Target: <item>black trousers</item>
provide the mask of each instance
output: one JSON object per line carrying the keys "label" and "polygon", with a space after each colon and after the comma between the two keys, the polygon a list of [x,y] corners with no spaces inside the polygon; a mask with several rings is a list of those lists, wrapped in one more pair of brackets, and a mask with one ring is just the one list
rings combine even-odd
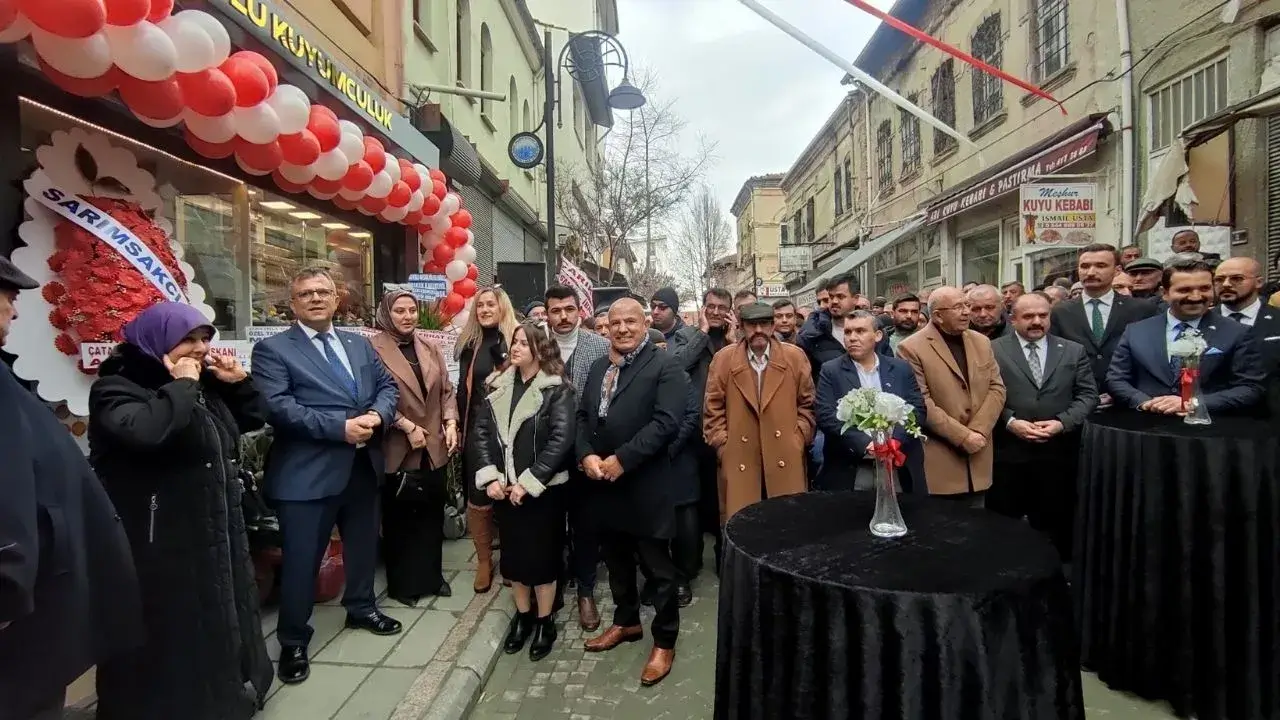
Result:
{"label": "black trousers", "polygon": [[349,614],[360,616],[376,610],[374,582],[379,527],[378,506],[378,477],[367,452],[357,451],[348,486],[338,496],[312,501],[276,501],[276,506],[282,534],[282,558],[280,604],[277,635],[282,646],[307,647],[313,633],[309,623],[315,599],[317,573],[329,543],[331,532],[336,522],[343,542],[343,557],[346,581],[343,602]]}
{"label": "black trousers", "polygon": [[701,568],[704,544],[698,503],[694,502],[676,507],[676,518],[675,535],[670,544],[673,563],[679,571],[683,584],[689,584],[697,575]]}
{"label": "black trousers", "polygon": [[[567,570],[576,582],[578,598],[593,597],[598,577],[598,567],[601,559],[599,530],[589,511],[590,488],[587,484],[593,482],[576,470],[572,471],[568,490],[567,515],[568,531],[565,537],[568,547]],[[560,583],[561,593],[566,583]]]}
{"label": "black trousers", "polygon": [[1053,454],[1032,460],[1020,462],[996,461],[993,470],[993,485],[987,494],[986,509],[1017,519],[1026,518],[1031,526],[1049,536],[1064,562],[1071,562],[1074,520],[1077,494],[1076,488],[1077,454]]}
{"label": "black trousers", "polygon": [[602,534],[602,546],[615,608],[612,624],[624,627],[632,627],[641,625],[641,605],[637,580],[637,560],[652,585],[655,611],[651,629],[655,647],[673,650],[679,633],[679,610],[675,593],[679,572],[671,560],[667,541],[651,538],[641,538],[622,533],[608,532]]}
{"label": "black trousers", "polygon": [[718,461],[715,450],[703,443],[698,444],[698,471],[700,487],[700,497],[698,503],[698,514],[702,532],[714,534],[714,552],[717,576],[720,568],[722,553],[722,542],[720,520],[720,504],[718,476]]}

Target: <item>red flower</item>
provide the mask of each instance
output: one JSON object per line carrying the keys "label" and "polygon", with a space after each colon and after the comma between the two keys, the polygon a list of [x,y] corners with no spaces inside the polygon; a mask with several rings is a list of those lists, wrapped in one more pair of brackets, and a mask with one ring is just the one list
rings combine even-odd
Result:
{"label": "red flower", "polygon": [[59,282],[54,281],[46,284],[41,288],[41,293],[45,300],[51,304],[57,303],[66,293],[68,289]]}
{"label": "red flower", "polygon": [[66,317],[60,308],[55,307],[49,314],[49,322],[56,329],[64,331],[69,328],[69,323]]}
{"label": "red flower", "polygon": [[54,343],[56,348],[60,351],[69,356],[73,356],[79,353],[79,344],[66,333],[60,333],[55,339]]}

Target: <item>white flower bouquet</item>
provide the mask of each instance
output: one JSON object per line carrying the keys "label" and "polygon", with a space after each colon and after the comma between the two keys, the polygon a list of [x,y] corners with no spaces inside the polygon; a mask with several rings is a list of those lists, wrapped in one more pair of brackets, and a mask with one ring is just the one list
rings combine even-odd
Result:
{"label": "white flower bouquet", "polygon": [[857,388],[852,390],[839,400],[836,411],[837,419],[843,422],[842,433],[855,428],[870,435],[878,431],[890,434],[895,427],[903,427],[910,436],[920,439],[924,436],[918,425],[913,407],[899,396],[870,388]]}
{"label": "white flower bouquet", "polygon": [[1208,348],[1207,342],[1199,332],[1193,329],[1186,329],[1181,337],[1169,342],[1168,351],[1171,357],[1179,359],[1185,366],[1196,363]]}
{"label": "white flower bouquet", "polygon": [[1167,349],[1172,360],[1177,360],[1180,366],[1177,379],[1179,392],[1182,402],[1182,411],[1185,423],[1195,425],[1206,425],[1212,422],[1201,396],[1199,368],[1202,357],[1208,348],[1207,342],[1199,331],[1192,329],[1186,329],[1181,336],[1169,343]]}

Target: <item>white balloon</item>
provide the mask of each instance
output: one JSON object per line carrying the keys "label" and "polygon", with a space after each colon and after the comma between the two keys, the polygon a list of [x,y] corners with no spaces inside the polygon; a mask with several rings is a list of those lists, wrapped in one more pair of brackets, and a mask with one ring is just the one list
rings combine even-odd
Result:
{"label": "white balloon", "polygon": [[397,222],[403,219],[409,212],[403,207],[398,207],[388,206],[381,214],[384,219],[390,222]]}
{"label": "white balloon", "polygon": [[215,42],[209,35],[202,23],[191,18],[187,13],[196,11],[186,11],[169,16],[157,24],[158,28],[168,36],[176,48],[181,48],[181,52],[176,55],[176,68],[178,72],[189,73],[199,72],[215,66],[216,51]]}
{"label": "white balloon", "polygon": [[250,107],[237,107],[233,110],[235,127],[237,134],[249,142],[255,144],[267,144],[277,139],[280,133],[280,124],[279,119],[275,112],[266,102]]}
{"label": "white balloon", "polygon": [[349,166],[344,155],[336,148],[320,155],[313,165],[318,176],[326,180],[335,181],[342,179],[345,175]]}
{"label": "white balloon", "polygon": [[338,148],[347,159],[348,165],[352,165],[359,161],[363,158],[365,150],[363,140],[363,135],[359,133],[358,129],[354,132],[349,132],[344,129],[340,136],[340,140]]}
{"label": "white balloon", "polygon": [[339,119],[338,122],[341,134],[353,134],[360,138],[363,138],[363,132],[359,125],[351,121],[343,119]]}
{"label": "white balloon", "polygon": [[452,225],[451,221],[447,215],[440,211],[431,218],[429,225],[436,233],[441,234],[448,230]]}
{"label": "white balloon", "polygon": [[344,187],[339,190],[338,194],[345,199],[351,201],[357,201],[361,200],[366,196],[366,192],[363,190],[354,190]]}
{"label": "white balloon", "polygon": [[391,190],[394,183],[385,171],[375,174],[372,182],[365,192],[368,196],[381,199],[386,198]]}
{"label": "white balloon", "polygon": [[450,216],[457,212],[460,208],[461,204],[459,196],[455,193],[449,192],[445,197],[441,204],[446,216]]}
{"label": "white balloon", "polygon": [[420,246],[424,248],[428,252],[434,249],[435,245],[440,241],[440,237],[429,232],[419,233],[419,240]]}
{"label": "white balloon", "polygon": [[361,213],[368,216],[372,216],[376,213],[367,209],[362,205],[357,205],[356,209]]}
{"label": "white balloon", "polygon": [[401,173],[398,159],[389,153],[386,153],[386,166],[384,170],[392,180],[392,184],[401,180]]}
{"label": "white balloon", "polygon": [[0,31],[0,43],[12,43],[17,42],[25,38],[32,32],[33,26],[23,13],[18,13],[12,23],[6,28]]}
{"label": "white balloon", "polygon": [[286,84],[280,84],[266,102],[276,114],[279,120],[279,133],[284,134],[295,134],[306,128],[310,115],[310,100],[304,91],[294,86]]}
{"label": "white balloon", "polygon": [[223,143],[231,140],[236,134],[236,126],[234,112],[219,116],[204,116],[187,109],[183,114],[187,129],[195,136],[207,142],[214,143]]}
{"label": "white balloon", "polygon": [[104,29],[114,62],[122,71],[137,79],[154,82],[169,79],[176,72],[178,52],[173,40],[156,25],[145,20],[131,26],[123,27],[106,25]]}
{"label": "white balloon", "polygon": [[55,70],[71,77],[81,79],[90,79],[100,77],[110,70],[112,63],[112,52],[106,34],[101,31],[85,38],[63,38],[34,27],[31,31],[32,42],[37,52],[46,63]]}
{"label": "white balloon", "polygon": [[422,186],[421,189],[424,194],[430,193],[432,188],[433,181],[429,174],[429,169],[420,163],[414,163],[413,166],[421,179]]}
{"label": "white balloon", "polygon": [[311,182],[316,175],[314,167],[310,165],[304,166],[295,165],[285,162],[278,167],[282,177],[293,183],[302,185]]}
{"label": "white balloon", "polygon": [[314,187],[308,187],[307,192],[312,196],[318,199],[325,200],[332,199],[337,193],[326,193],[317,191]]}
{"label": "white balloon", "polygon": [[229,35],[222,23],[208,13],[197,10],[185,10],[180,12],[175,16],[181,16],[185,22],[199,25],[211,40],[213,45],[213,55],[211,59],[211,64],[204,69],[221,65],[229,56],[231,49],[231,44]]}
{"label": "white balloon", "polygon": [[445,276],[452,282],[456,282],[466,277],[468,269],[468,264],[456,258],[455,254],[455,259],[447,264],[445,268]]}
{"label": "white balloon", "polygon": [[455,249],[455,260],[461,261],[467,265],[474,263],[476,258],[476,249],[472,244],[466,244]]}
{"label": "white balloon", "polygon": [[412,193],[409,201],[406,207],[409,212],[416,212],[421,210],[424,201],[424,197],[420,189]]}
{"label": "white balloon", "polygon": [[272,172],[269,170],[263,170],[254,168],[248,165],[237,155],[235,155],[235,160],[240,169],[250,175],[261,176],[269,175]]}
{"label": "white balloon", "polygon": [[180,123],[184,119],[181,113],[174,117],[169,119],[160,119],[150,118],[140,115],[134,114],[137,119],[147,125],[156,128],[165,128],[172,127]]}
{"label": "white balloon", "polygon": [[468,228],[466,231],[467,236],[466,245],[474,245],[474,236],[473,232]]}

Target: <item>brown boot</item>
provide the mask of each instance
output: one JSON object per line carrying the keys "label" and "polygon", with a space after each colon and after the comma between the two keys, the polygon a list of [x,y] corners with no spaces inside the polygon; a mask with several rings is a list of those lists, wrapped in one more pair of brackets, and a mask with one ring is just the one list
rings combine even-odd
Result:
{"label": "brown boot", "polygon": [[595,601],[593,597],[579,597],[578,602],[580,621],[580,626],[585,630],[592,633],[598,629],[601,621],[600,616]]}
{"label": "brown boot", "polygon": [[584,645],[585,652],[603,652],[611,650],[624,643],[634,642],[643,638],[643,629],[640,625],[628,627],[612,625],[601,635],[586,641]]}
{"label": "brown boot", "polygon": [[473,591],[478,594],[489,592],[493,579],[492,545],[493,531],[493,506],[479,507],[468,504],[468,526],[477,557],[477,565]]}
{"label": "brown boot", "polygon": [[643,669],[641,677],[641,685],[647,687],[653,686],[662,680],[670,673],[674,660],[674,650],[654,647],[651,651],[647,662]]}

